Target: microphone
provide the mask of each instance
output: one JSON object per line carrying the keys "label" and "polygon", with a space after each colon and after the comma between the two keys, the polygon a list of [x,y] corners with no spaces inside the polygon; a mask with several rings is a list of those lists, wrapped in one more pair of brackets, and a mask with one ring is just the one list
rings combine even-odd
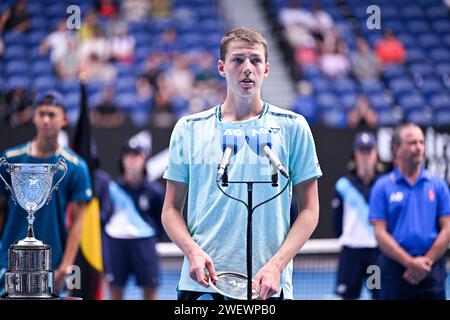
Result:
{"label": "microphone", "polygon": [[224,133],[222,137],[222,145],[223,155],[218,167],[218,171],[216,179],[217,182],[221,181],[225,173],[230,162],[231,157],[238,152],[239,152],[243,145],[244,141],[244,132],[239,129],[227,129]]}
{"label": "microphone", "polygon": [[280,171],[281,174],[287,178],[289,178],[289,175],[286,169],[279,159],[277,155],[272,151],[271,132],[264,128],[255,128],[247,131],[246,134],[246,140],[252,151],[261,156],[264,155],[268,158],[273,168],[274,172]]}

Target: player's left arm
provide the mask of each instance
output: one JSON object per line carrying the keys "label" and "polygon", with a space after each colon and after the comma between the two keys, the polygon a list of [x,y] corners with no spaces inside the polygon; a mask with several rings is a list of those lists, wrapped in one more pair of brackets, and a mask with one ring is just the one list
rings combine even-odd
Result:
{"label": "player's left arm", "polygon": [[299,251],[304,244],[310,237],[318,224],[319,216],[319,203],[317,178],[313,178],[299,183],[294,186],[294,194],[299,204],[299,213],[286,238],[282,245],[276,253],[260,271],[256,275],[254,280],[255,286],[261,285],[260,298],[265,299],[275,294],[279,291],[280,283],[280,274]]}
{"label": "player's left arm", "polygon": [[83,217],[85,210],[86,206],[86,202],[83,201],[79,202],[73,202],[71,207],[72,207],[70,226],[68,230],[68,235],[64,252],[62,260],[57,270],[55,270],[55,280],[57,289],[62,289],[64,285],[64,279],[66,275],[67,271],[70,266],[74,264],[78,251],[80,244],[82,227],[83,221]]}

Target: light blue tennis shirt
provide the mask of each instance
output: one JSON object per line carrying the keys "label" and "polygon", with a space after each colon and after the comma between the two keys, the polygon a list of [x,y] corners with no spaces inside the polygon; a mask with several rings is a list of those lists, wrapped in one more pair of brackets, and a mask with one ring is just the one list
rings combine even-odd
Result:
{"label": "light blue tennis shirt", "polygon": [[[246,243],[247,209],[243,204],[227,197],[217,188],[216,177],[219,163],[223,154],[222,137],[225,132],[247,135],[255,130],[269,132],[272,142],[272,149],[287,169],[292,180],[291,185],[280,196],[256,209],[253,214],[253,271],[253,277],[277,251],[284,241],[290,229],[291,186],[312,178],[319,178],[322,174],[317,158],[313,136],[304,117],[293,112],[265,103],[262,112],[258,117],[244,121],[225,121],[221,119],[220,105],[206,111],[181,118],[176,125],[171,136],[169,162],[163,178],[188,184],[188,204],[187,227],[192,238],[213,260],[216,271],[231,271],[246,274]],[[272,167],[266,157],[257,155],[244,138],[243,144],[232,158],[228,170],[229,181],[271,181]],[[279,187],[274,187],[270,184],[255,184],[253,191],[253,207],[280,192],[288,180],[279,173]],[[205,288],[189,278],[189,262],[185,256],[178,289],[202,292],[213,292],[212,288]],[[292,260],[282,272],[280,284],[285,298],[293,300],[292,275]],[[230,184],[225,189],[227,193],[234,197],[247,202],[247,184]]]}

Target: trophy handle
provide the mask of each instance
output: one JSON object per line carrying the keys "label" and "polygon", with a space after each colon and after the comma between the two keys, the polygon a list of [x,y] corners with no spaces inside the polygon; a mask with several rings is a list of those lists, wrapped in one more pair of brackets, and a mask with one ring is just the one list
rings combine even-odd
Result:
{"label": "trophy handle", "polygon": [[[7,182],[1,174],[1,171],[0,173],[0,177],[5,184],[7,191],[8,189],[11,193],[11,197],[14,202],[15,203],[17,204],[15,195],[12,188]],[[7,167],[6,171],[9,172],[10,172],[11,168],[11,164],[7,162],[6,158],[5,157],[1,157],[3,158],[0,158],[0,167],[4,165],[5,166]]]}
{"label": "trophy handle", "polygon": [[60,183],[63,179],[65,176],[67,172],[67,165],[64,159],[60,158],[58,162],[57,163],[52,165],[50,169],[51,174],[54,175],[58,169],[62,169],[64,172],[62,176],[51,189],[49,193],[49,195],[46,204],[48,204],[52,198],[52,194],[54,190],[57,190]]}

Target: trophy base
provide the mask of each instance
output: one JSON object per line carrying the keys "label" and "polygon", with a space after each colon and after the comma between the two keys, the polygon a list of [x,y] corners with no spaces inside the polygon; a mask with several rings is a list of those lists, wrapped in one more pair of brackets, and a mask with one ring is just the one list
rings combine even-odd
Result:
{"label": "trophy base", "polygon": [[54,295],[54,273],[47,271],[24,271],[20,272],[16,271],[11,272],[6,272],[5,278],[6,282],[6,292],[9,298],[34,298],[43,299],[52,298]]}
{"label": "trophy base", "polygon": [[66,299],[54,294],[48,297],[39,297],[21,296],[14,296],[14,297],[7,295],[9,294],[5,294],[1,296],[0,295],[0,300],[59,300]]}

